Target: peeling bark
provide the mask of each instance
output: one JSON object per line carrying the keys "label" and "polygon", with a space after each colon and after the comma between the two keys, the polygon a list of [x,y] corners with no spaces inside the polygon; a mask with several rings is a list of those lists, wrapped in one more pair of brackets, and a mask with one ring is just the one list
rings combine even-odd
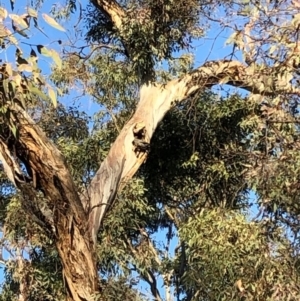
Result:
{"label": "peeling bark", "polygon": [[[143,131],[142,143],[149,144],[152,136],[159,123],[165,115],[176,103],[184,100],[193,94],[202,89],[210,87],[219,83],[224,83],[247,90],[253,93],[261,93],[264,95],[273,95],[277,93],[300,94],[300,90],[288,83],[283,87],[277,87],[277,82],[275,77],[266,84],[263,91],[261,89],[262,80],[259,74],[254,74],[254,68],[248,67],[237,61],[218,61],[216,62],[208,62],[201,67],[182,77],[171,81],[165,85],[153,84],[145,85],[141,88],[140,95],[140,100],[135,113],[124,127],[111,148],[107,157],[102,163],[99,169],[91,183],[89,190],[90,205],[89,228],[95,243],[99,228],[108,209],[111,205],[120,186],[124,185],[136,172],[147,157],[147,150],[143,151],[137,152],[135,146],[136,132]],[[269,77],[275,71],[270,69]]]}
{"label": "peeling bark", "polygon": [[[45,195],[46,205],[44,211],[40,210],[44,217],[49,219],[47,215],[50,211],[51,231],[63,266],[63,270],[67,291],[67,300],[84,301],[92,300],[93,296],[99,292],[98,277],[96,265],[95,246],[99,229],[108,210],[115,200],[117,192],[132,178],[146,158],[149,150],[150,141],[159,123],[165,115],[176,103],[184,100],[201,90],[217,84],[227,84],[244,89],[252,93],[272,96],[276,94],[295,94],[300,95],[300,90],[279,76],[281,66],[271,68],[266,66],[246,66],[239,62],[221,60],[216,62],[209,62],[180,78],[171,81],[164,85],[151,83],[143,85],[140,92],[140,100],[133,116],[126,124],[113,144],[107,157],[102,163],[90,185],[86,194],[80,198],[63,156],[56,147],[18,104],[15,98],[13,104],[7,100],[3,100],[9,109],[18,130],[18,137],[14,138],[13,143],[22,149],[22,153],[17,157],[28,169],[28,175],[23,174],[21,169],[6,138],[0,137],[0,160],[10,181],[26,195],[34,196],[34,190],[42,190]],[[122,28],[127,17],[126,12],[115,0],[91,0],[93,4],[110,18],[116,29],[122,34]],[[286,68],[293,72],[292,67],[287,64]],[[152,285],[153,294],[156,294],[155,285]],[[7,95],[3,89],[1,96]],[[33,194],[27,193],[29,188]],[[152,276],[149,274],[150,281]]]}
{"label": "peeling bark", "polygon": [[[26,150],[26,156],[22,157],[24,163],[32,169],[32,173],[36,174],[38,185],[43,190],[48,207],[51,208],[53,216],[53,234],[58,252],[62,262],[65,281],[69,300],[80,301],[86,300],[91,300],[92,296],[99,290],[98,285],[98,278],[93,244],[87,226],[87,217],[82,205],[75,186],[65,161],[62,155],[56,147],[45,135],[42,131],[31,119],[24,110],[15,104],[11,104],[10,108],[14,118],[15,122],[18,126],[18,140],[19,146]],[[19,189],[25,193],[29,186],[18,180],[15,176],[15,163],[13,160],[13,156],[8,154],[8,148],[3,148],[3,141],[0,142],[0,150],[2,157],[6,159],[6,172],[10,173],[10,177],[14,177],[14,182]]]}
{"label": "peeling bark", "polygon": [[[112,147],[107,157],[102,163],[91,184],[88,192],[89,196],[84,198],[83,203],[89,203],[89,228],[95,243],[99,228],[108,209],[112,204],[119,188],[127,182],[136,172],[147,157],[147,149],[137,149],[137,145],[145,146],[149,145],[152,136],[159,123],[175,103],[182,101],[200,90],[218,84],[227,84],[258,94],[267,96],[282,93],[300,95],[300,90],[282,79],[281,74],[282,65],[275,67],[261,66],[253,64],[246,66],[237,61],[220,60],[206,63],[199,68],[178,79],[171,81],[165,85],[155,84],[143,84],[140,93],[140,100],[135,113],[122,130]],[[91,0],[95,7],[107,15],[120,33],[127,13],[115,0]],[[144,132],[142,139],[137,139],[136,135],[137,129]],[[291,74],[294,69],[289,66]],[[126,39],[122,42],[126,45]]]}
{"label": "peeling bark", "polygon": [[[300,90],[288,83],[282,84],[282,78],[279,86],[276,75],[280,71],[275,68],[265,68],[265,73],[261,75],[261,69],[257,72],[253,66],[245,66],[241,63],[236,61],[218,61],[208,63],[178,79],[173,80],[165,85],[155,84],[143,85],[140,92],[140,100],[135,113],[122,130],[112,146],[107,158],[103,161],[88,190],[88,194],[80,199],[64,158],[56,147],[16,102],[7,104],[18,128],[18,137],[14,140],[23,149],[24,153],[20,159],[29,169],[33,179],[28,179],[22,172],[15,160],[10,147],[5,139],[0,139],[0,157],[6,173],[11,181],[21,190],[26,193],[27,181],[31,181],[32,189],[39,189],[43,191],[47,200],[47,208],[51,210],[54,228],[53,233],[57,249],[63,265],[63,269],[68,295],[68,300],[82,301],[91,299],[93,295],[99,291],[94,247],[97,240],[97,234],[109,207],[113,204],[117,193],[133,176],[147,157],[150,141],[156,128],[167,112],[178,102],[182,101],[198,91],[220,83],[225,83],[256,93],[271,96],[280,93],[300,95]],[[101,1],[109,7],[112,1]],[[88,212],[84,209],[82,204],[88,204]],[[264,76],[268,76],[268,81],[264,82]]]}
{"label": "peeling bark", "polygon": [[102,11],[107,15],[109,16],[115,27],[119,30],[121,30],[123,21],[126,15],[125,11],[123,9],[116,1],[106,0],[91,0],[95,7]]}

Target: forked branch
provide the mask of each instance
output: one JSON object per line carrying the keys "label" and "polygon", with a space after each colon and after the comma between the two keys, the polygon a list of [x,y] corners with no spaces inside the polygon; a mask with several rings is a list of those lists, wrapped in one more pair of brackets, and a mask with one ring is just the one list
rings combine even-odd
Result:
{"label": "forked branch", "polygon": [[178,102],[185,100],[194,93],[217,84],[228,84],[248,91],[252,93],[261,94],[267,96],[271,96],[275,94],[293,94],[300,95],[300,90],[289,82],[280,75],[278,70],[274,68],[264,68],[252,66],[246,66],[237,61],[213,61],[207,63],[182,77],[171,81],[165,85],[155,84],[150,84],[142,86],[140,93],[140,100],[135,113],[122,130],[111,148],[107,158],[103,161],[90,186],[89,191],[90,212],[89,221],[90,230],[95,242],[99,228],[108,209],[112,204],[119,188],[125,184],[134,175],[146,158],[152,136],[159,123],[170,109]]}

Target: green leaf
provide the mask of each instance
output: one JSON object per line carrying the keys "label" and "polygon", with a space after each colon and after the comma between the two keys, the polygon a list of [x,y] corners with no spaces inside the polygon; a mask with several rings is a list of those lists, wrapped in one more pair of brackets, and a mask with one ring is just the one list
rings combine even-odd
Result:
{"label": "green leaf", "polygon": [[62,65],[62,62],[60,57],[58,53],[58,52],[53,49],[47,49],[45,46],[41,45],[37,45],[37,49],[39,53],[47,57],[51,57],[55,63],[58,68],[61,69]]}
{"label": "green leaf", "polygon": [[0,16],[3,20],[4,19],[8,16],[8,13],[6,9],[2,7],[0,7]]}
{"label": "green leaf", "polygon": [[21,72],[25,72],[24,71],[28,72],[32,72],[32,66],[31,66],[28,64],[21,64],[18,66],[18,70]]}
{"label": "green leaf", "polygon": [[235,32],[231,34],[227,40],[226,39],[225,45],[229,45],[234,43],[236,42],[237,34],[236,32]]}
{"label": "green leaf", "polygon": [[12,68],[12,64],[10,63],[8,63],[5,65],[5,69],[8,75],[8,76],[12,76],[13,75]]}
{"label": "green leaf", "polygon": [[24,28],[28,28],[28,25],[25,19],[15,14],[10,14],[9,16],[13,21],[14,22],[18,25]]}
{"label": "green leaf", "polygon": [[44,13],[43,12],[42,16],[45,21],[51,26],[61,31],[65,31],[63,32],[67,31],[51,17]]}
{"label": "green leaf", "polygon": [[53,48],[51,51],[52,56],[51,56],[57,67],[60,69],[62,68],[62,62],[60,57],[58,53],[59,52],[56,52]]}
{"label": "green leaf", "polygon": [[8,37],[9,41],[16,46],[18,46],[18,40],[14,37],[16,36],[12,35],[12,33],[8,30],[7,31],[8,34],[10,32],[10,35]]}
{"label": "green leaf", "polygon": [[45,46],[41,45],[37,45],[37,49],[39,53],[43,55],[48,57],[52,57],[52,51],[46,48]]}
{"label": "green leaf", "polygon": [[17,137],[17,127],[15,125],[11,125],[9,126],[12,133],[13,133],[14,137]]}
{"label": "green leaf", "polygon": [[50,100],[49,99],[46,94],[41,91],[40,89],[35,86],[31,84],[29,84],[28,87],[29,91],[34,94],[46,101]]}
{"label": "green leaf", "polygon": [[8,79],[4,79],[2,82],[3,90],[4,88],[5,96],[8,97],[9,96],[9,92],[8,83],[9,83]]}
{"label": "green leaf", "polygon": [[34,18],[37,18],[38,16],[38,15],[37,11],[29,7],[27,9],[28,15]]}
{"label": "green leaf", "polygon": [[57,99],[55,91],[50,87],[48,87],[48,94],[51,100],[54,107],[56,108],[57,106]]}

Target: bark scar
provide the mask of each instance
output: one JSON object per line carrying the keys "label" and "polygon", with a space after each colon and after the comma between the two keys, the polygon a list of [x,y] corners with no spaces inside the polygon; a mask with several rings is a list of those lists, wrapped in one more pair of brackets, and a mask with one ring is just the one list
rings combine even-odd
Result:
{"label": "bark scar", "polygon": [[147,133],[146,128],[144,122],[138,122],[140,123],[136,123],[133,129],[133,133],[134,139],[132,142],[132,143],[134,147],[134,151],[137,157],[144,153],[148,153],[150,149],[150,144],[147,140]]}

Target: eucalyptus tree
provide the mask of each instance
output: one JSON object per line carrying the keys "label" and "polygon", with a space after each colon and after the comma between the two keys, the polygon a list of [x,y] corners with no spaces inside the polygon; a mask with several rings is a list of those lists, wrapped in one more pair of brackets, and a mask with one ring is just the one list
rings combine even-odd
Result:
{"label": "eucalyptus tree", "polygon": [[[34,223],[33,233],[44,231],[37,244],[49,261],[57,263],[58,299],[66,295],[68,300],[90,300],[102,295],[114,299],[128,291],[127,299],[142,298],[126,285],[126,280],[115,283],[111,278],[109,289],[99,281],[98,272],[119,269],[136,271],[149,285],[154,299],[161,300],[156,277],[160,273],[166,290],[165,297],[169,301],[173,292],[181,299],[215,300],[214,292],[219,291],[219,298],[247,298],[251,300],[276,300],[287,295],[297,301],[299,288],[295,254],[297,249],[289,250],[289,241],[281,234],[274,235],[277,223],[287,223],[297,240],[297,199],[295,192],[298,186],[297,133],[297,110],[299,91],[299,45],[300,5],[295,1],[258,2],[254,1],[229,2],[159,0],[131,1],[93,0],[85,8],[70,0],[64,10],[53,10],[57,20],[75,11],[77,6],[80,13],[79,19],[87,25],[86,40],[90,46],[68,45],[63,52],[63,60],[56,50],[42,45],[27,44],[31,50],[27,57],[15,35],[28,36],[33,24],[41,32],[39,12],[28,6],[24,14],[8,14],[9,7],[1,7],[1,40],[4,50],[16,49],[16,64],[6,61],[1,64],[1,117],[0,158],[6,177],[3,184],[5,195],[12,193],[20,200],[23,210]],[[182,56],[176,66],[175,51],[192,51],[193,41],[204,38],[209,25],[213,24],[233,31],[227,42],[233,46],[232,54],[222,59],[206,62],[193,69],[189,56]],[[66,111],[57,102],[56,92],[68,90],[79,81],[109,115],[101,116],[91,136],[86,116]],[[204,208],[243,209],[247,188],[255,188],[261,199],[262,214],[271,219],[260,227],[248,223],[236,213],[213,211],[208,215]],[[243,97],[232,93],[228,99],[219,98],[209,91],[213,86],[225,84],[246,91]],[[51,85],[42,75],[38,63],[39,56],[50,56],[54,62]],[[23,299],[28,298],[30,283],[33,292],[34,281],[29,279],[30,271],[23,278],[21,270],[26,271],[24,263],[19,268],[19,291]],[[164,255],[149,236],[161,227],[168,229]],[[180,243],[172,263],[167,256],[174,227],[179,231]],[[8,221],[17,210],[11,198],[3,197]],[[224,242],[201,226],[202,219],[224,234]],[[254,276],[248,272],[251,266],[241,261],[243,254],[247,254],[250,263],[259,263],[260,272]],[[29,230],[28,224],[13,234],[34,241],[35,237]],[[42,13],[43,19],[58,30],[65,30],[53,17]],[[45,246],[53,244],[61,262],[55,261]],[[208,257],[218,259],[227,249],[229,255],[221,260],[218,269]],[[208,235],[222,246],[230,243],[230,248],[217,248],[206,240]],[[171,73],[158,67],[164,63],[169,64]],[[233,219],[237,225],[235,231],[227,226]],[[202,248],[207,252],[200,256],[196,251]],[[233,281],[238,291],[229,291]],[[41,258],[33,252],[33,263]],[[198,238],[205,242],[204,247],[198,245]],[[20,3],[11,0],[12,9]],[[283,281],[289,273],[291,283]],[[270,246],[268,239],[273,235],[274,239]],[[52,298],[48,287],[46,298]],[[57,111],[50,108],[49,99]],[[178,138],[172,142],[172,135]],[[236,252],[235,244],[241,252]]]}

